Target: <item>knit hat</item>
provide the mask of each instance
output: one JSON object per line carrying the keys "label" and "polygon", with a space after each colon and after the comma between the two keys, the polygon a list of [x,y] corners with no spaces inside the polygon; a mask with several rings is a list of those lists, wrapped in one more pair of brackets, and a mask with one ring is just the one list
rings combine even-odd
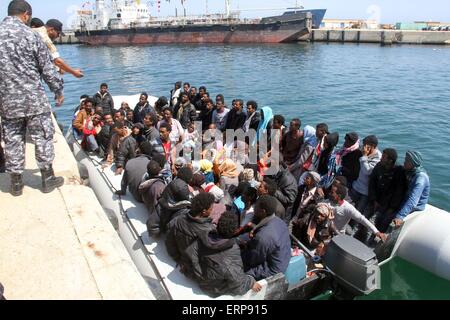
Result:
{"label": "knit hat", "polygon": [[359,139],[359,138],[358,134],[354,132],[351,132],[346,134],[345,139],[349,141],[352,145],[356,143]]}
{"label": "knit hat", "polygon": [[423,159],[421,154],[420,152],[412,151],[408,151],[407,150],[405,159],[411,163],[415,168],[421,167],[423,163]]}
{"label": "knit hat", "polygon": [[377,147],[378,145],[378,140],[376,136],[374,135],[370,135],[363,139],[363,145],[368,145]]}

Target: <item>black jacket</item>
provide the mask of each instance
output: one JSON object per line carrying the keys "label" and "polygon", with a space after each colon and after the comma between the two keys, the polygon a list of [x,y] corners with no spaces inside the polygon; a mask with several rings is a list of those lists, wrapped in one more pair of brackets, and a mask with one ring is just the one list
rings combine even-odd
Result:
{"label": "black jacket", "polygon": [[127,161],[136,157],[137,142],[131,135],[127,137],[120,144],[118,152],[116,156],[115,163],[117,168],[125,168]]}
{"label": "black jacket", "polygon": [[167,185],[163,177],[159,176],[159,177],[149,179],[141,183],[138,189],[139,194],[149,213],[150,216],[155,213],[157,205],[161,197],[163,192]]}
{"label": "black jacket", "polygon": [[202,131],[208,130],[209,127],[212,123],[212,116],[214,109],[208,110],[207,108],[200,113],[199,120],[202,121]]}
{"label": "black jacket", "polygon": [[101,150],[104,154],[106,154],[108,150],[113,132],[112,127],[113,126],[108,125],[104,125],[99,133],[97,134],[96,139],[97,143],[98,143]]}
{"label": "black jacket", "polygon": [[141,183],[142,179],[144,175],[147,171],[147,166],[150,161],[150,157],[146,155],[140,155],[139,157],[132,159],[127,162],[121,184],[121,191],[125,192],[127,188],[133,196],[136,201],[142,202],[142,198],[139,192],[139,187]]}
{"label": "black jacket", "polygon": [[254,129],[256,131],[258,129],[260,121],[261,121],[261,117],[260,113],[256,111],[255,114],[251,120],[250,125],[250,129]]}
{"label": "black jacket", "polygon": [[239,114],[234,108],[232,109],[231,109],[227,116],[227,120],[225,128],[235,130],[242,129],[244,124],[247,117],[244,111],[239,112]]}
{"label": "black jacket", "polygon": [[95,102],[95,106],[101,106],[103,110],[103,114],[109,114],[113,115],[114,109],[114,102],[112,97],[110,93],[108,92],[102,97],[99,91],[94,96],[93,98]]}
{"label": "black jacket", "polygon": [[387,171],[379,162],[373,170],[369,179],[369,203],[372,204],[376,201],[380,206],[379,211],[384,212],[389,209],[396,212],[400,209],[406,193],[408,186],[404,170],[402,166],[397,166],[392,169],[394,170]]}
{"label": "black jacket", "polygon": [[223,295],[243,295],[251,289],[255,282],[254,278],[245,274],[240,250],[234,239],[223,239],[214,233],[210,233],[206,243],[199,241],[199,261],[202,273],[198,281],[201,289],[211,296],[216,297]]}
{"label": "black jacket", "polygon": [[187,276],[193,279],[201,279],[202,275],[199,259],[199,245],[198,238],[206,239],[211,231],[216,230],[210,218],[200,218],[192,217],[189,212],[178,216],[168,224],[168,232],[165,243],[169,254],[181,267],[182,272]]}
{"label": "black jacket", "polygon": [[190,193],[188,184],[184,181],[178,178],[176,178],[167,186],[163,192],[159,201],[160,211],[160,231],[165,232],[170,221],[174,219],[179,213],[179,211],[185,209],[190,206],[191,195]]}
{"label": "black jacket", "polygon": [[360,170],[360,164],[359,160],[362,156],[362,151],[358,149],[348,154],[342,158],[342,163],[341,174],[346,177],[347,181],[347,186],[351,188],[352,185],[354,181],[358,179],[359,174]]}
{"label": "black jacket", "polygon": [[280,167],[279,171],[273,178],[277,184],[278,188],[275,194],[275,198],[277,198],[286,209],[286,219],[290,220],[292,216],[292,209],[298,193],[298,185],[296,180],[294,176],[284,167]]}
{"label": "black jacket", "polygon": [[174,114],[177,119],[185,130],[188,126],[197,119],[197,115],[195,107],[189,102],[187,102],[183,107],[183,111],[180,116],[179,118],[178,116],[178,112],[181,107],[182,107],[181,104],[174,110]]}

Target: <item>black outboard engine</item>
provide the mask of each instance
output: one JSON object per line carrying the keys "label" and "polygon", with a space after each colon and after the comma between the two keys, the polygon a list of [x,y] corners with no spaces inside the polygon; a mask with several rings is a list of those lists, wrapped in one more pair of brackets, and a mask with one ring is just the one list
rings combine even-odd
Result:
{"label": "black outboard engine", "polygon": [[340,235],[333,238],[327,247],[325,256],[323,258],[324,263],[329,271],[333,274],[336,281],[341,290],[347,298],[358,296],[367,295],[375,290],[380,289],[381,282],[379,265],[375,253],[368,247],[359,241],[347,235]]}

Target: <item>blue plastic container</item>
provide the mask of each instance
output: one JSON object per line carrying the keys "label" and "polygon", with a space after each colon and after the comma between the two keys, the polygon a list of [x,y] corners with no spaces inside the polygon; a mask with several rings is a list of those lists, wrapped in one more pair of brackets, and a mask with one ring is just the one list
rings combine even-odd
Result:
{"label": "blue plastic container", "polygon": [[307,269],[306,260],[303,254],[301,254],[297,256],[292,256],[289,265],[285,274],[286,279],[289,284],[292,285],[296,284],[303,279],[306,278]]}

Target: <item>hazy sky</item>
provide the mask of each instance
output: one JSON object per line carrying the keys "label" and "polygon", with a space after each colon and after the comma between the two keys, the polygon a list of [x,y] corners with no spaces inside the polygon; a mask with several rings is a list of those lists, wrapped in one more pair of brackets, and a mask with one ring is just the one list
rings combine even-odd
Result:
{"label": "hazy sky", "polygon": [[[385,23],[421,21],[431,21],[450,22],[450,0],[430,0],[426,1],[414,0],[306,0],[297,2],[307,8],[328,8],[326,18],[348,18],[375,19]],[[33,8],[33,16],[46,20],[53,18],[59,19],[66,25],[70,22],[75,8],[79,8],[88,1],[70,0],[47,1],[41,0],[28,0]],[[279,14],[285,8],[295,5],[296,0],[233,0],[231,9],[242,9],[242,16],[251,17],[259,17],[267,15]],[[224,0],[185,0],[185,5],[189,14],[205,13],[207,2],[210,13],[224,11]],[[166,0],[161,0],[161,10],[158,14],[156,0],[146,1],[141,1],[149,4],[153,15],[175,15],[175,4],[179,9],[182,13],[181,0],[171,0],[169,4]],[[7,7],[10,0],[0,0],[0,15],[3,17],[7,15]],[[274,11],[263,10],[259,11],[253,10],[247,11],[244,9],[279,9]],[[91,0],[92,4],[96,0]]]}

